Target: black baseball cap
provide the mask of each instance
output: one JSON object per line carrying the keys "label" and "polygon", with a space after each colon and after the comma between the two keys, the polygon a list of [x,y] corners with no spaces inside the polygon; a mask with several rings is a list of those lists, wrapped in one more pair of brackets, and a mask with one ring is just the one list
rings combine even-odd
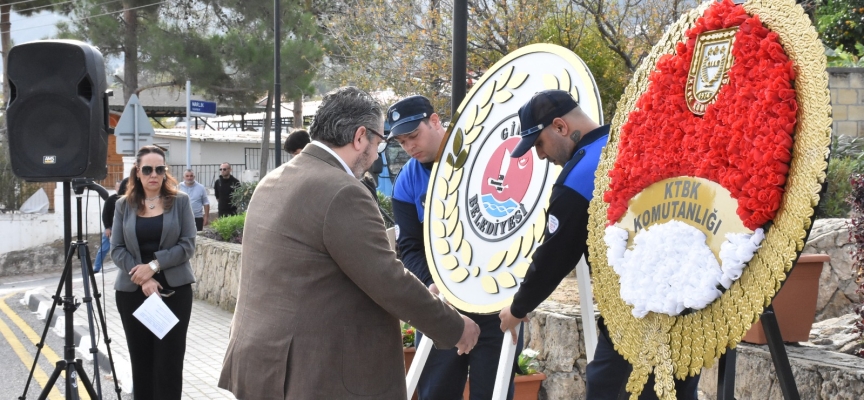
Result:
{"label": "black baseball cap", "polygon": [[415,95],[403,99],[395,103],[388,109],[385,123],[389,125],[390,129],[390,133],[387,138],[388,140],[403,134],[409,133],[415,130],[423,119],[429,117],[434,113],[434,109],[431,104],[428,98],[420,95]]}
{"label": "black baseball cap", "polygon": [[521,139],[510,156],[516,158],[520,157],[532,148],[539,136],[540,131],[551,124],[554,119],[563,116],[578,106],[578,103],[569,92],[561,90],[547,90],[537,93],[519,109],[520,126],[524,129],[520,133]]}

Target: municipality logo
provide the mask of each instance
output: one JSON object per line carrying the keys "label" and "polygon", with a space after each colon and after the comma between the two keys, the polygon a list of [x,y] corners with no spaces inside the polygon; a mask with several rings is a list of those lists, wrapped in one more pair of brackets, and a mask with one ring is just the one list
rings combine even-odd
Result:
{"label": "municipality logo", "polygon": [[[519,136],[513,134],[519,132],[518,119],[514,114],[497,127],[498,133],[491,135],[483,145],[492,149],[484,160],[478,157],[470,174],[468,187],[467,206],[471,228],[481,237],[489,241],[503,240],[517,231],[527,220],[529,208],[533,209],[537,199],[526,205],[525,202],[535,165],[533,152],[528,152],[520,158],[512,158],[511,154],[520,140]],[[547,163],[541,163],[541,167],[548,168]]]}
{"label": "municipality logo", "polygon": [[521,105],[537,92],[547,89],[566,90],[578,100],[583,111],[603,122],[599,94],[584,62],[569,50],[548,44],[536,44],[513,52],[491,67],[470,91],[454,116],[430,177],[424,212],[424,241],[431,274],[440,291],[450,303],[461,310],[477,313],[496,313],[510,303],[529,267],[535,250],[543,240],[549,194],[560,168],[540,159],[533,149],[520,158],[510,157],[521,138],[518,111]]}

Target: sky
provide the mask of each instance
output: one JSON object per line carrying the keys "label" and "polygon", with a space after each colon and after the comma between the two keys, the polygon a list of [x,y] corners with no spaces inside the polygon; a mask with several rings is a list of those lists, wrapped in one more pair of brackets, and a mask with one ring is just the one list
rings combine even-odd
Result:
{"label": "sky", "polygon": [[[57,34],[56,24],[61,21],[68,20],[68,18],[51,12],[42,12],[26,17],[13,12],[10,15],[11,31],[11,36],[13,45],[26,43],[31,41],[49,38]],[[0,72],[3,67],[0,63]]]}
{"label": "sky", "polygon": [[[68,21],[70,18],[51,12],[42,12],[28,16],[22,16],[14,12],[10,14],[11,32],[11,36],[13,45],[26,43],[32,41],[46,39],[54,37],[57,33],[56,24],[62,21]],[[111,71],[115,68],[122,66],[122,62],[114,59],[110,59],[108,68],[105,71]],[[0,76],[2,76],[3,63],[0,63]]]}

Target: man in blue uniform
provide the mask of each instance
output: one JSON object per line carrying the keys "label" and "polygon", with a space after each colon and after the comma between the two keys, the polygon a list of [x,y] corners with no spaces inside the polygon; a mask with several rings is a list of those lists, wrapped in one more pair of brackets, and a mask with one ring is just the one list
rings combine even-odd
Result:
{"label": "man in blue uniform", "polygon": [[[539,158],[564,167],[552,189],[543,243],[535,250],[532,262],[510,306],[503,309],[499,315],[501,322],[500,329],[505,332],[509,330],[515,339],[515,327],[522,321],[528,321],[526,316],[551,294],[587,251],[589,204],[593,196],[595,174],[602,150],[608,141],[609,125],[600,126],[587,116],[568,92],[560,90],[548,90],[535,94],[519,111],[522,138],[510,157],[518,158],[534,147]],[[632,367],[613,347],[606,327],[601,318],[598,324],[599,336],[594,360],[587,365],[587,399],[617,399],[625,389]],[[697,399],[698,376],[680,381],[675,379],[675,386],[679,399]],[[657,399],[654,389],[653,373],[639,399]]]}
{"label": "man in blue uniform", "polygon": [[[389,108],[386,121],[392,129],[388,139],[396,140],[412,158],[403,167],[396,180],[392,202],[393,211],[396,222],[397,244],[405,267],[410,271],[435,294],[439,293],[427,265],[423,235],[424,204],[432,168],[445,135],[445,131],[429,100],[422,96],[412,96],[401,100]],[[460,355],[454,350],[432,350],[418,382],[419,400],[448,400],[461,399],[470,368],[470,400],[491,399],[495,382],[498,362],[504,335],[498,328],[501,322],[497,315],[483,315],[463,313],[480,326],[481,332],[477,344],[469,354]],[[516,365],[511,375],[508,399],[513,398],[513,377]],[[516,355],[521,352],[522,340],[520,336]],[[414,343],[419,343],[420,334]]]}

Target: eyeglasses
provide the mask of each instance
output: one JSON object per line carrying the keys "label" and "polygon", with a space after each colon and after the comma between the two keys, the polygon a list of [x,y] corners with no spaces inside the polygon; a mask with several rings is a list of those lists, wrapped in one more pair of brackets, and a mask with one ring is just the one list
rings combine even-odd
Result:
{"label": "eyeglasses", "polygon": [[[154,167],[152,166],[141,166],[140,169],[141,173],[145,175],[150,175],[154,172]],[[155,169],[157,175],[164,175],[166,171],[167,166],[161,165],[163,166],[156,166]]]}
{"label": "eyeglasses", "polygon": [[166,298],[170,297],[175,294],[175,291],[171,290],[163,290],[165,291],[160,291],[159,293],[161,297]]}
{"label": "eyeglasses", "polygon": [[377,153],[381,153],[385,150],[387,145],[387,141],[386,137],[373,129],[366,127],[367,132],[371,133],[378,137],[382,140],[378,145],[377,149]]}
{"label": "eyeglasses", "polygon": [[226,171],[230,170],[230,168],[220,168],[220,171]]}

